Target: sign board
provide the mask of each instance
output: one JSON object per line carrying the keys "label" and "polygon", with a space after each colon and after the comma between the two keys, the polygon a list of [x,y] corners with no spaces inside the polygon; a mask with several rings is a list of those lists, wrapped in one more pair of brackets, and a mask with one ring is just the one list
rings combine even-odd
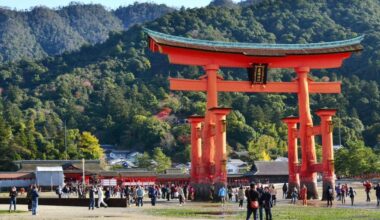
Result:
{"label": "sign board", "polygon": [[267,80],[267,78],[268,64],[252,64],[252,67],[247,69],[248,73],[248,77],[252,84],[266,84]]}

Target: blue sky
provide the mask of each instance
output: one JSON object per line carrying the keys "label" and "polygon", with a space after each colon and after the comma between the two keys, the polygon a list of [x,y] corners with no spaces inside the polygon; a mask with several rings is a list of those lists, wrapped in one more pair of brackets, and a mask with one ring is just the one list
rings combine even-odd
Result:
{"label": "blue sky", "polygon": [[[90,3],[99,3],[109,8],[114,9],[120,6],[124,6],[132,4],[134,2],[146,2],[163,3],[169,6],[179,7],[183,6],[188,7],[202,7],[208,5],[212,0],[75,0],[75,2]],[[67,5],[74,0],[0,0],[0,6],[5,6],[9,7],[13,9],[15,8],[19,10],[29,9],[34,6],[42,5],[50,7],[55,7]]]}

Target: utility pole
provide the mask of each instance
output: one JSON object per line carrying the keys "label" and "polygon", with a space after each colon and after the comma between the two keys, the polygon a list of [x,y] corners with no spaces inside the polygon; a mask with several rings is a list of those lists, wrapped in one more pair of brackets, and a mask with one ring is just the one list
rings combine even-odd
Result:
{"label": "utility pole", "polygon": [[69,159],[66,157],[68,156],[67,149],[67,140],[66,125],[66,118],[64,121],[64,139],[65,153],[65,160]]}

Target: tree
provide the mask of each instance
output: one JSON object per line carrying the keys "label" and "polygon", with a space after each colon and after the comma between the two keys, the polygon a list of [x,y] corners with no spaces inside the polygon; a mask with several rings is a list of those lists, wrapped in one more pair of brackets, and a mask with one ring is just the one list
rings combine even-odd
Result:
{"label": "tree", "polygon": [[81,134],[78,146],[80,154],[80,156],[86,159],[99,159],[103,158],[104,154],[103,149],[100,147],[98,139],[89,132],[82,132],[82,134]]}
{"label": "tree", "polygon": [[270,136],[266,135],[262,135],[256,140],[258,141],[253,140],[248,143],[248,152],[252,161],[259,160],[269,160],[275,156],[276,155],[270,155],[272,149],[276,149],[277,145],[277,144],[274,138]]}
{"label": "tree", "polygon": [[167,169],[171,167],[172,164],[171,159],[164,154],[161,148],[157,147],[156,147],[153,152],[153,159],[156,163],[155,167],[155,171],[158,173],[162,173],[163,172]]}
{"label": "tree", "polygon": [[345,176],[350,175],[356,176],[366,174],[375,173],[380,171],[379,167],[380,161],[378,154],[377,156],[372,149],[364,145],[364,141],[352,141],[347,143],[347,147],[338,149],[335,153],[336,157],[335,162],[336,171],[337,175]]}
{"label": "tree", "polygon": [[140,168],[144,168],[151,169],[152,165],[152,160],[149,154],[147,153],[149,152],[145,152],[142,154],[137,156],[137,166]]}

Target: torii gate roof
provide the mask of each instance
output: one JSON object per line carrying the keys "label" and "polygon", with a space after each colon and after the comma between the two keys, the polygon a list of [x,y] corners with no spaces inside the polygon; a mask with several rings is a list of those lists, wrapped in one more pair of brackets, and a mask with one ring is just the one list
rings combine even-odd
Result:
{"label": "torii gate roof", "polygon": [[202,40],[182,37],[170,35],[150,30],[145,28],[144,31],[149,35],[149,47],[154,52],[158,51],[168,55],[171,63],[189,65],[201,65],[216,64],[227,67],[248,67],[253,63],[268,63],[270,67],[277,68],[290,68],[305,65],[311,68],[330,68],[339,67],[344,59],[348,58],[352,52],[362,51],[363,47],[360,43],[364,38],[364,36],[339,41],[303,44],[283,44],[251,43],[229,42]]}

